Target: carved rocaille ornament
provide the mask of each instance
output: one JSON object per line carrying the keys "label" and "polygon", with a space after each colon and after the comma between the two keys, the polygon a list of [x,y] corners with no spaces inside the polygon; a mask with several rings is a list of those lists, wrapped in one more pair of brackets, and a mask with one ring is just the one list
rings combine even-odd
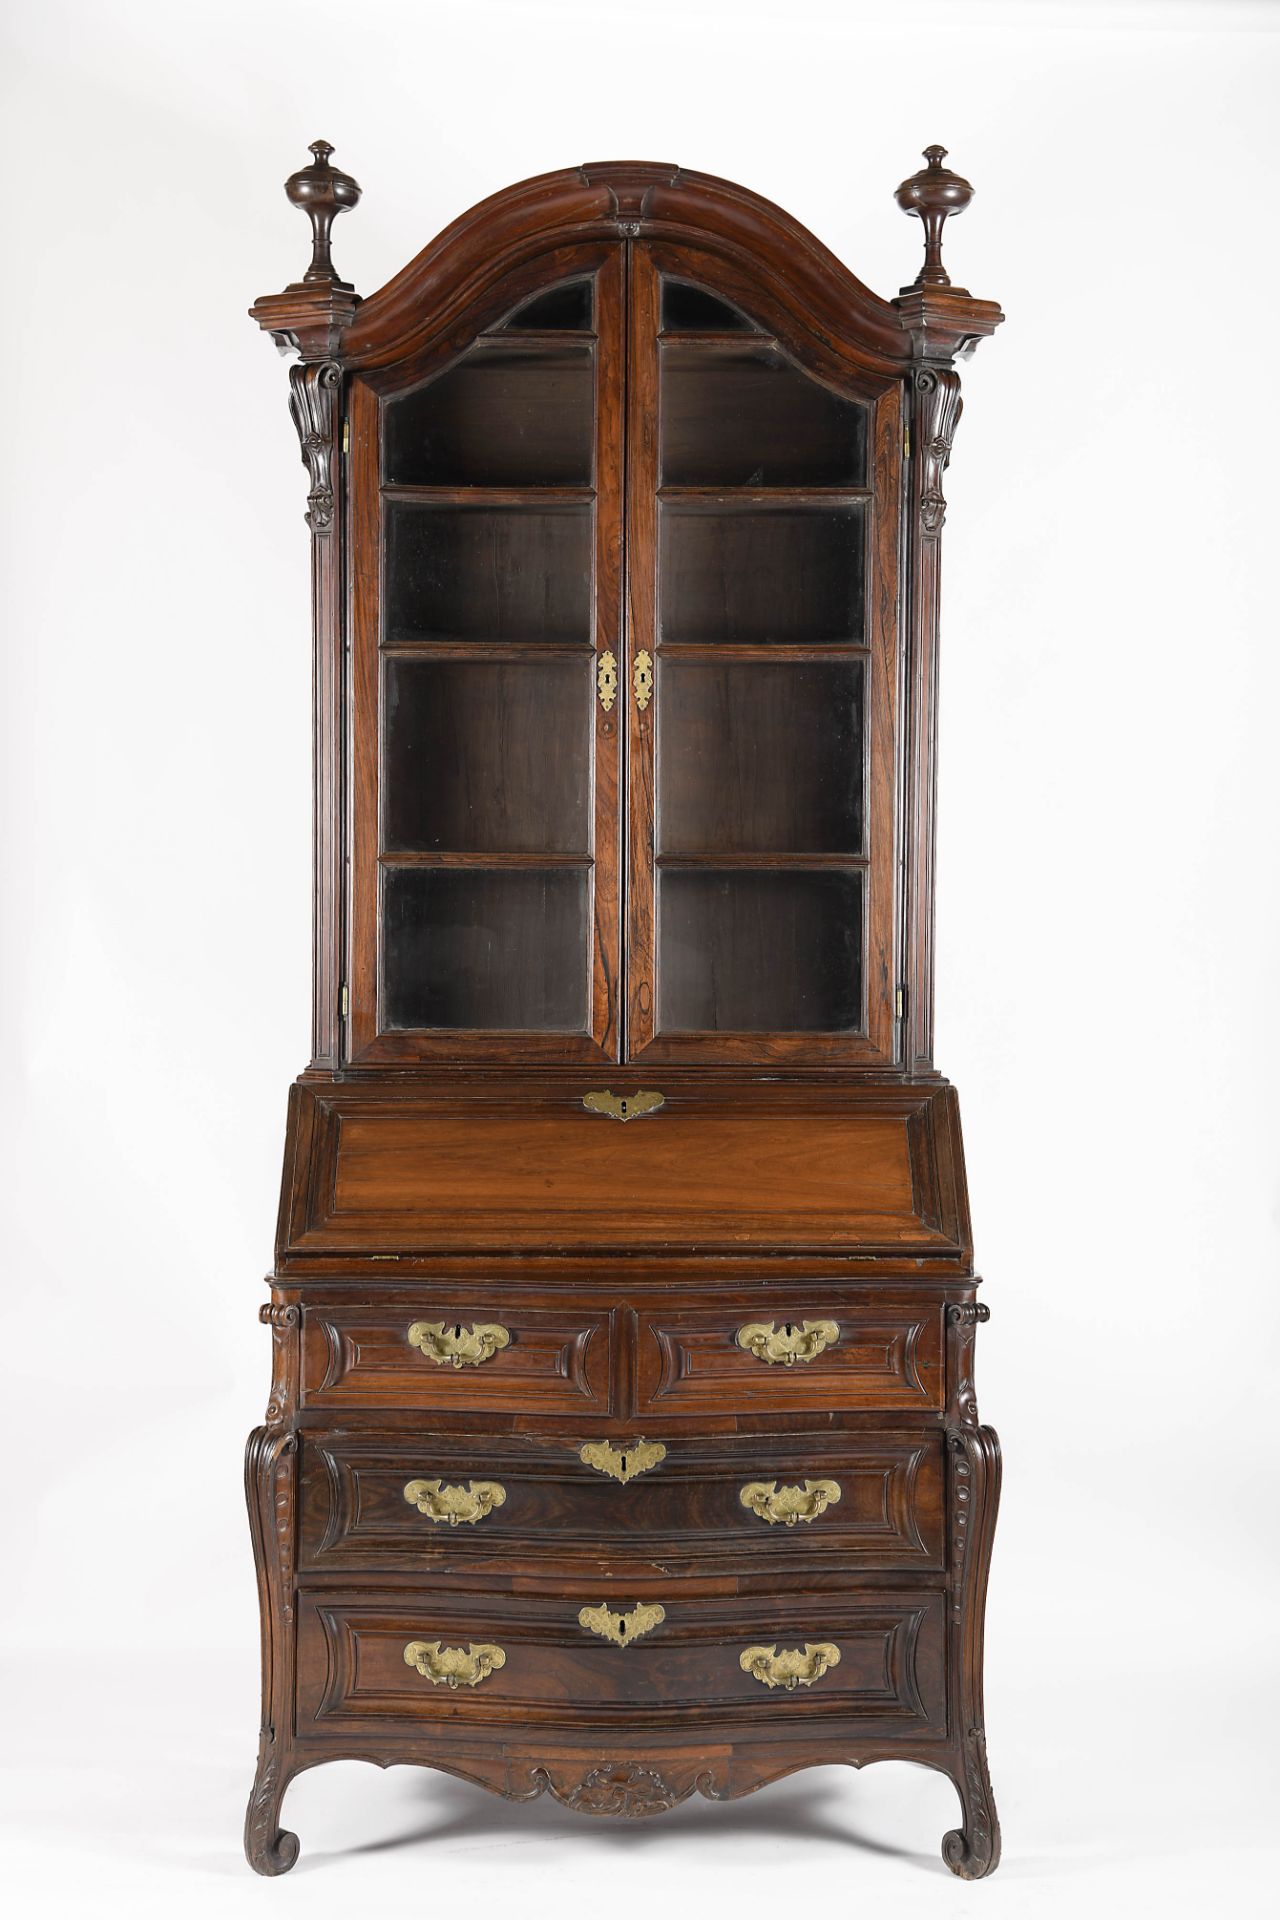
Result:
{"label": "carved rocaille ornament", "polygon": [[645,1817],[670,1810],[681,1798],[655,1769],[633,1761],[606,1764],[592,1771],[575,1788],[563,1790],[550,1783],[553,1794],[567,1808],[584,1814],[618,1816],[628,1818]]}

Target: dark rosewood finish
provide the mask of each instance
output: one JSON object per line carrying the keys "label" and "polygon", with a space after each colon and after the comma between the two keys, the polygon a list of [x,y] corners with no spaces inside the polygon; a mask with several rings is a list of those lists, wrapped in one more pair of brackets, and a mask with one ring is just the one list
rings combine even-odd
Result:
{"label": "dark rosewood finish", "polygon": [[983,1724],[981,1643],[1001,1459],[973,1389],[978,1304],[957,1098],[932,1065],[935,724],[943,481],[961,405],[955,365],[1003,316],[951,283],[941,263],[942,226],[973,194],[936,148],[896,197],[924,225],[924,267],[896,300],[880,300],[781,209],[733,184],[659,163],[595,163],[517,184],[466,213],[366,302],[332,266],[331,225],[361,194],[320,141],[285,190],[313,226],[310,268],[251,313],[291,353],[290,403],[309,485],[315,702],[315,981],[312,1062],[291,1090],[271,1301],[272,1395],[245,1464],[262,1618],[263,1718],[245,1851],[259,1873],[287,1872],[299,1849],[279,1818],[289,1780],[329,1758],[429,1764],[521,1801],[545,1793],[583,1813],[643,1817],[690,1797],[733,1798],[805,1766],[909,1758],[950,1776],[963,1812],[942,1853],[960,1877],[980,1878],[1000,1859]]}

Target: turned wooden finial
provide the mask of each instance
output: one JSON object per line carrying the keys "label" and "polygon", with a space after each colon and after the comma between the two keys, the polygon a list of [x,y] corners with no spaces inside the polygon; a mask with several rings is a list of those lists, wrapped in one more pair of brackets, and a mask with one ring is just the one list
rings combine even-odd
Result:
{"label": "turned wooden finial", "polygon": [[923,150],[927,166],[903,182],[896,191],[895,200],[905,212],[922,220],[925,231],[925,262],[912,287],[950,287],[952,283],[941,262],[942,229],[947,218],[964,210],[972,199],[974,190],[968,181],[942,166],[948,150],[939,145],[932,145]]}
{"label": "turned wooden finial", "polygon": [[328,160],[334,148],[327,141],[319,140],[310,144],[314,163],[292,175],[285,183],[285,191],[292,204],[308,214],[313,229],[313,251],[311,263],[303,278],[303,284],[320,284],[343,290],[352,290],[351,284],[338,279],[332,261],[330,247],[331,227],[339,212],[357,206],[362,191],[354,178],[331,167]]}

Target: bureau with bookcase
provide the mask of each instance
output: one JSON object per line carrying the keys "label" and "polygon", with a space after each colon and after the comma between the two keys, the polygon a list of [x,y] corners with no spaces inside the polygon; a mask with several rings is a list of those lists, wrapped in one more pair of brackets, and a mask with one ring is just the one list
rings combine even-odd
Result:
{"label": "bureau with bookcase", "polygon": [[1000,1855],[983,1735],[981,1639],[1000,1459],[973,1392],[977,1297],[957,1101],[932,1064],[933,805],[941,483],[960,406],[955,362],[1001,321],[1000,309],[951,285],[941,261],[942,224],[971,194],[935,148],[897,196],[923,223],[926,262],[914,285],[882,301],[778,207],[728,182],[662,164],[604,162],[524,181],[467,213],[364,302],[333,268],[331,224],[360,194],[322,141],[286,189],[313,224],[311,267],[252,314],[291,354],[291,406],[309,479],[315,690],[315,969],[313,1059],[291,1090],[272,1293],[273,1388],[246,1472],[262,1612],[263,1724],[245,1846],[260,1873],[286,1871],[299,1848],[279,1817],[289,1780],[329,1758],[432,1765],[519,1801],[545,1793],[580,1812],[634,1817],[743,1794],[807,1765],[909,1758],[952,1777],[963,1813],[943,1852],[958,1875],[980,1877]]}

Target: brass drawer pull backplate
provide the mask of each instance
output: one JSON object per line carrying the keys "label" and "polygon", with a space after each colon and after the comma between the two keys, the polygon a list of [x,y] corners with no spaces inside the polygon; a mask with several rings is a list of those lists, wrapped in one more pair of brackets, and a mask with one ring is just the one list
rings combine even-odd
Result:
{"label": "brass drawer pull backplate", "polygon": [[511,1337],[507,1328],[495,1323],[481,1323],[468,1328],[458,1324],[417,1322],[409,1327],[407,1335],[409,1344],[437,1364],[459,1368],[481,1365],[510,1344]]}
{"label": "brass drawer pull backplate", "polygon": [[777,1481],[748,1483],[741,1488],[739,1498],[742,1506],[770,1525],[781,1523],[789,1527],[801,1522],[811,1522],[842,1498],[839,1483],[829,1479],[805,1480],[803,1486],[793,1485],[779,1487]]}
{"label": "brass drawer pull backplate", "polygon": [[439,1642],[412,1641],[404,1649],[404,1661],[434,1685],[444,1685],[455,1690],[462,1686],[475,1687],[505,1665],[507,1656],[503,1647],[490,1643],[474,1643],[465,1647],[445,1647]]}
{"label": "brass drawer pull backplate", "polygon": [[503,1505],[507,1497],[505,1488],[498,1482],[472,1481],[466,1485],[447,1485],[439,1480],[416,1479],[409,1482],[403,1489],[404,1499],[432,1522],[454,1526],[461,1524],[473,1524],[487,1517],[494,1509]]}
{"label": "brass drawer pull backplate", "polygon": [[831,1668],[840,1663],[840,1649],[833,1642],[806,1643],[803,1649],[783,1649],[780,1653],[776,1645],[748,1647],[742,1651],[739,1661],[741,1669],[770,1689],[781,1687],[789,1692],[800,1686],[811,1686]]}
{"label": "brass drawer pull backplate", "polygon": [[809,1362],[836,1344],[840,1336],[839,1325],[832,1320],[806,1320],[801,1323],[785,1322],[780,1330],[775,1323],[750,1323],[739,1329],[736,1338],[738,1346],[766,1364],[792,1365]]}
{"label": "brass drawer pull backplate", "polygon": [[628,1646],[663,1622],[666,1616],[663,1605],[640,1603],[627,1610],[612,1608],[605,1604],[582,1608],[578,1614],[579,1623],[589,1631],[620,1647]]}

